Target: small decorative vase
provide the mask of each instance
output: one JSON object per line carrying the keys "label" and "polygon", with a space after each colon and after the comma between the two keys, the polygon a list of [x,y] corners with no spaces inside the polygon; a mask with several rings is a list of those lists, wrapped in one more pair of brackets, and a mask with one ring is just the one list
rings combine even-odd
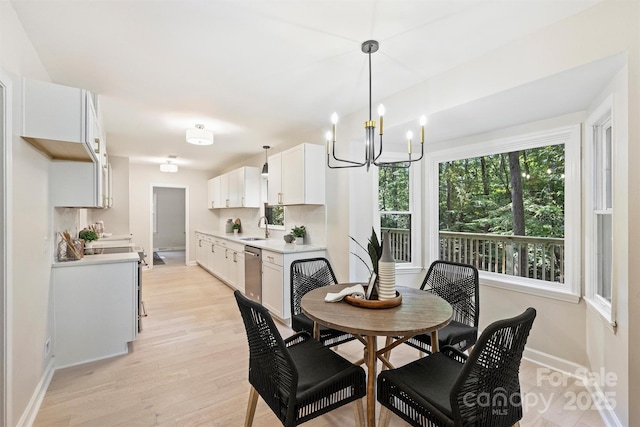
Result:
{"label": "small decorative vase", "polygon": [[389,238],[389,233],[385,232],[383,236],[382,253],[378,265],[378,300],[384,300],[391,299],[396,297],[395,281],[395,261],[391,253]]}
{"label": "small decorative vase", "polygon": [[303,245],[304,243],[304,237],[295,237],[295,243],[299,245]]}
{"label": "small decorative vase", "polygon": [[233,229],[233,234],[237,236],[239,232],[239,230],[237,229]]}

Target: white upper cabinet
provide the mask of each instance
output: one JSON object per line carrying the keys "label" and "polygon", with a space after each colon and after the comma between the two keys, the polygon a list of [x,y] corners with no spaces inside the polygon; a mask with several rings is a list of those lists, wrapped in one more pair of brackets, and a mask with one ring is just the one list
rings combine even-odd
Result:
{"label": "white upper cabinet", "polygon": [[317,145],[304,143],[269,157],[268,198],[269,205],[287,205],[316,204],[321,205],[325,203],[325,184],[324,147]]}
{"label": "white upper cabinet", "polygon": [[208,208],[234,208],[241,207],[258,208],[260,205],[260,171],[255,167],[243,167],[208,180],[208,187],[209,191],[208,204]]}
{"label": "white upper cabinet", "polygon": [[53,159],[93,162],[100,161],[96,152],[102,149],[97,141],[101,138],[99,120],[96,112],[97,103],[95,95],[85,90],[42,81],[33,80],[24,78],[23,83],[23,118],[22,137],[30,143]]}
{"label": "white upper cabinet", "polygon": [[102,168],[98,163],[94,163],[74,161],[65,161],[53,160],[50,165],[50,186],[51,202],[54,207],[67,207],[100,208],[106,207],[103,195],[102,178]]}
{"label": "white upper cabinet", "polygon": [[208,203],[207,207],[210,209],[223,207],[221,204],[220,181],[221,181],[220,176],[218,176],[208,180]]}

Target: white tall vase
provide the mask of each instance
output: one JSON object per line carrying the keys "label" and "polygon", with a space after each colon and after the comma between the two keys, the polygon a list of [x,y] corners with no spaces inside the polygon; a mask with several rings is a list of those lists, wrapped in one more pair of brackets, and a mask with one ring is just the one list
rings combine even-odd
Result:
{"label": "white tall vase", "polygon": [[389,239],[389,233],[386,231],[383,235],[382,250],[382,254],[378,263],[378,299],[383,300],[391,299],[396,297],[396,291],[395,286],[396,282],[395,275],[395,261],[391,253]]}

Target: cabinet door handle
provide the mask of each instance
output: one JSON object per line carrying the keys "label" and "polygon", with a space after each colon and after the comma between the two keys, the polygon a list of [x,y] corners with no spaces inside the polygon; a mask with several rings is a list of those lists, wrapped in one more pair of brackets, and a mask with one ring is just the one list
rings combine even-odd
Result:
{"label": "cabinet door handle", "polygon": [[270,256],[267,256],[267,258],[269,261],[274,262],[274,257]]}
{"label": "cabinet door handle", "polygon": [[242,197],[241,201],[242,199],[242,205],[244,208],[245,204],[245,197]]}
{"label": "cabinet door handle", "polygon": [[201,246],[202,240],[199,240],[199,247],[203,247]]}
{"label": "cabinet door handle", "polygon": [[211,247],[211,252],[214,253],[215,253],[215,247],[213,244]]}
{"label": "cabinet door handle", "polygon": [[97,148],[95,149],[94,150],[95,153],[99,153],[100,151],[100,140],[99,138],[95,138],[94,141],[97,145]]}
{"label": "cabinet door handle", "polygon": [[278,204],[282,204],[283,203],[282,200],[283,200],[282,197],[282,193],[278,193]]}
{"label": "cabinet door handle", "polygon": [[225,258],[228,259],[228,249],[225,249]]}
{"label": "cabinet door handle", "polygon": [[233,262],[236,263],[237,263],[237,254],[235,251],[233,254]]}

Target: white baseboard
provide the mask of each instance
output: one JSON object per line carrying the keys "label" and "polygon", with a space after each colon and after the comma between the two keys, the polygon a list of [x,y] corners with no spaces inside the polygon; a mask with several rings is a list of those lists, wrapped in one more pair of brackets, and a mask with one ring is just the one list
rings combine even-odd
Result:
{"label": "white baseboard", "polygon": [[29,427],[33,425],[41,405],[44,399],[46,392],[55,372],[54,362],[54,358],[51,357],[39,382],[25,410],[17,423],[17,427]]}
{"label": "white baseboard", "polygon": [[195,261],[190,261],[186,264],[189,266],[195,266],[200,265]]}
{"label": "white baseboard", "polygon": [[598,405],[598,411],[606,427],[624,427],[612,408],[606,395],[598,384],[587,377],[591,374],[588,368],[573,362],[551,355],[535,350],[525,348],[523,358],[532,362],[559,372],[563,374],[576,379],[582,381],[591,397],[591,402]]}

